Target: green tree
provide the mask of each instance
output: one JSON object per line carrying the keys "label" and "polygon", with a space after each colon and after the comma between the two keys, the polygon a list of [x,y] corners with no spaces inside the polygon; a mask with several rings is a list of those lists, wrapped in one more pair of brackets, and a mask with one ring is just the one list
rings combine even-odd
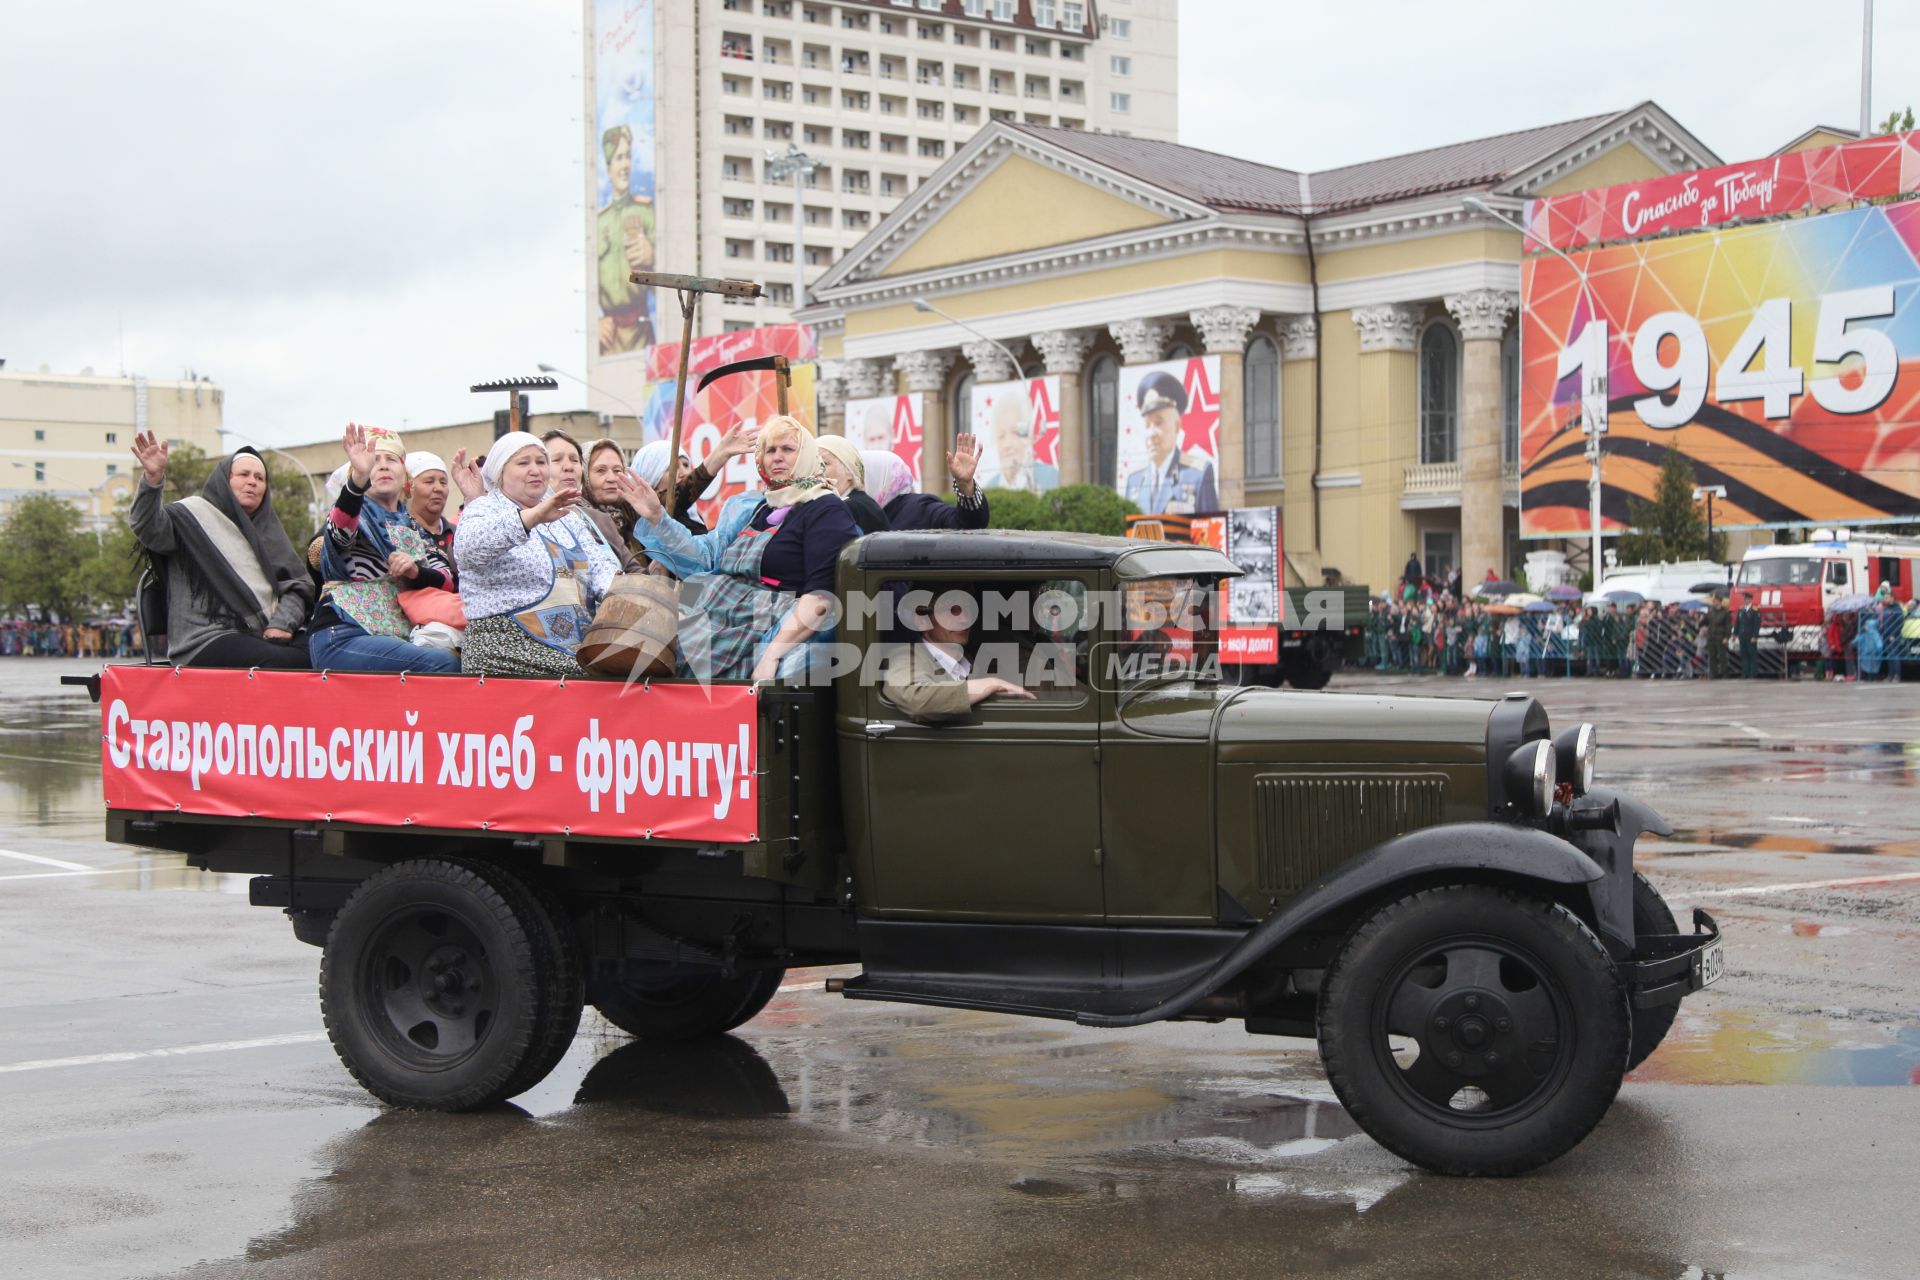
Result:
{"label": "green tree", "polygon": [[1909,131],[1915,129],[1915,115],[1912,107],[1908,106],[1903,111],[1895,110],[1875,128],[1876,135],[1885,135]]}
{"label": "green tree", "polygon": [[13,614],[34,606],[65,621],[82,601],[74,595],[74,577],[94,539],[80,531],[80,516],[72,505],[57,496],[36,494],[19,499],[0,528],[0,604]]}
{"label": "green tree", "polygon": [[1715,531],[1712,548],[1708,546],[1703,506],[1692,497],[1696,483],[1690,463],[1676,448],[1669,447],[1651,501],[1630,497],[1628,504],[1629,531],[1620,536],[1618,551],[1620,564],[1643,564],[1700,559],[1725,560],[1726,535]]}
{"label": "green tree", "polygon": [[71,596],[77,604],[99,613],[118,613],[127,607],[136,593],[141,557],[140,549],[127,521],[124,506],[115,520],[97,540],[80,534],[83,550],[81,561],[74,568],[69,585]]}
{"label": "green tree", "polygon": [[987,491],[991,512],[991,525],[996,528],[1093,533],[1120,536],[1126,533],[1126,515],[1137,513],[1137,508],[1108,487],[1096,485],[1066,485],[1042,494],[993,489]]}

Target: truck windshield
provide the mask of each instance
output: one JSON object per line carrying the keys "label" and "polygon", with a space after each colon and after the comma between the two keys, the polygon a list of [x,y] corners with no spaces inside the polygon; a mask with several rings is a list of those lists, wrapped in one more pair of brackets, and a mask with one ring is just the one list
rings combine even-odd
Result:
{"label": "truck windshield", "polygon": [[1810,558],[1769,558],[1742,562],[1738,583],[1744,586],[1797,586],[1818,584],[1820,577],[1820,561]]}
{"label": "truck windshield", "polygon": [[1218,683],[1220,676],[1216,615],[1218,592],[1216,579],[1183,576],[1125,582],[1122,586],[1120,640],[1109,648],[1101,675],[1113,686],[1124,689],[1152,681],[1171,679]]}

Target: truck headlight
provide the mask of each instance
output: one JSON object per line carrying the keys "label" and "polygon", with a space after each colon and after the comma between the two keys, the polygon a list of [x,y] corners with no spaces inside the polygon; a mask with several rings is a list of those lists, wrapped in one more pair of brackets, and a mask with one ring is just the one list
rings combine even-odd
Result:
{"label": "truck headlight", "polygon": [[1509,756],[1502,770],[1506,797],[1528,817],[1546,817],[1550,813],[1557,785],[1556,754],[1554,745],[1546,740],[1541,739],[1524,743]]}
{"label": "truck headlight", "polygon": [[1597,743],[1597,734],[1592,723],[1582,723],[1560,733],[1554,741],[1558,774],[1570,783],[1575,795],[1584,795],[1593,786]]}

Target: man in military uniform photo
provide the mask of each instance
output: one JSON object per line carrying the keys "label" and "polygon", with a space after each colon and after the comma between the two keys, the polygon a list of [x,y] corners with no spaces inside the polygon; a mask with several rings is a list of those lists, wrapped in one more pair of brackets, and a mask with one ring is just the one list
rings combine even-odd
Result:
{"label": "man in military uniform photo", "polygon": [[1150,464],[1127,477],[1123,496],[1145,513],[1187,514],[1221,510],[1211,460],[1199,451],[1182,451],[1182,418],[1189,401],[1181,381],[1169,372],[1158,371],[1143,379],[1135,396],[1145,424]]}
{"label": "man in military uniform photo", "polygon": [[598,334],[601,355],[640,350],[655,341],[648,309],[649,290],[629,282],[630,273],[653,268],[656,213],[651,198],[632,194],[632,132],[624,123],[605,130],[601,139],[612,192],[610,202],[598,212],[596,228],[600,312]]}

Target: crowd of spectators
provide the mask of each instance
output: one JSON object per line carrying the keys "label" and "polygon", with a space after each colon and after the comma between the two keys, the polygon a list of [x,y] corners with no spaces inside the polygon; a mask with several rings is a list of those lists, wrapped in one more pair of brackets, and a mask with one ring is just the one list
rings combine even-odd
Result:
{"label": "crowd of spectators", "polygon": [[0,657],[25,656],[58,656],[92,658],[132,657],[141,652],[141,637],[137,623],[117,620],[59,623],[21,619],[0,620]]}

